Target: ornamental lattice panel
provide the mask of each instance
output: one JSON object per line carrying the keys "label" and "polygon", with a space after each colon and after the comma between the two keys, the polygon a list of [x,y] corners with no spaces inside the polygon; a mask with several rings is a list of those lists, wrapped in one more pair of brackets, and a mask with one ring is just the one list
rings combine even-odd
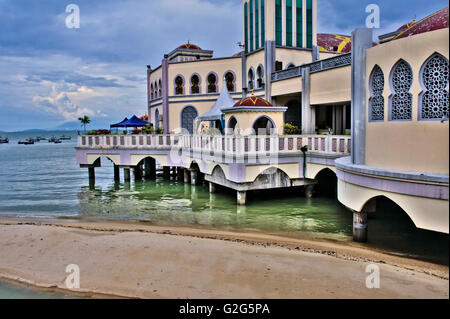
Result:
{"label": "ornamental lattice panel", "polygon": [[419,119],[424,120],[441,120],[449,117],[449,94],[448,90],[449,80],[449,61],[440,54],[435,53],[432,57],[427,60],[422,67],[421,76],[421,84],[424,89],[419,98]]}
{"label": "ornamental lattice panel", "polygon": [[370,90],[371,96],[369,100],[369,111],[370,121],[384,121],[384,99],[383,94],[385,82],[384,79],[384,75],[380,67],[376,65],[373,70],[371,74],[370,81]]}
{"label": "ornamental lattice panel", "polygon": [[390,120],[412,120],[412,94],[409,92],[412,86],[413,76],[411,68],[408,63],[401,59],[394,67],[391,76],[391,86],[394,94],[390,98]]}

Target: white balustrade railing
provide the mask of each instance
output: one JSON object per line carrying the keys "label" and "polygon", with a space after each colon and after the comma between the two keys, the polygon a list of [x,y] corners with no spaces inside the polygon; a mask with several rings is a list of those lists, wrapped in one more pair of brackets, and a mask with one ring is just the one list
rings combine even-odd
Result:
{"label": "white balustrade railing", "polygon": [[307,146],[308,152],[341,155],[349,155],[351,151],[351,136],[323,135],[302,135],[238,136],[227,135],[223,136],[191,135],[147,135],[113,135],[91,136],[83,135],[78,137],[78,147],[82,148],[103,149],[164,149],[177,148],[190,149],[195,152],[212,152],[216,154],[223,153],[234,155],[240,155],[286,153],[301,153],[302,146]]}

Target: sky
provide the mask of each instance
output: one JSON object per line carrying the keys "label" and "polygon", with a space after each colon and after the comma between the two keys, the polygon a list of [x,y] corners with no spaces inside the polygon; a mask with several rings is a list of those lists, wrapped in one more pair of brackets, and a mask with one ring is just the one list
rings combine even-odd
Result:
{"label": "sky", "polygon": [[[79,117],[87,115],[92,119],[91,127],[103,128],[133,114],[140,116],[146,114],[146,65],[150,64],[154,68],[160,65],[163,55],[189,40],[203,48],[214,50],[215,57],[229,56],[240,51],[237,42],[242,41],[242,0],[64,0],[0,0],[0,131],[14,131],[34,128],[52,129],[61,125],[73,126]],[[393,31],[416,16],[420,19],[447,6],[449,2],[442,0],[318,0],[318,33],[350,34],[353,29],[364,26],[367,15],[365,9],[368,4],[376,4],[380,7],[381,26],[373,32],[377,35]],[[66,6],[72,3],[78,5],[80,12],[80,28],[66,28]]]}

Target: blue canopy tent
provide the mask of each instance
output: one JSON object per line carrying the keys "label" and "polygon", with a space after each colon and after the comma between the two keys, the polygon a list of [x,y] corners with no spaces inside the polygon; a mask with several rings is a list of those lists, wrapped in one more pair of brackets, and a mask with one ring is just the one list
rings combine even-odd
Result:
{"label": "blue canopy tent", "polygon": [[143,127],[149,125],[153,126],[151,123],[144,121],[138,118],[137,116],[133,115],[130,119],[126,118],[121,122],[110,126],[112,128],[122,128],[135,127],[135,128],[139,127]]}
{"label": "blue canopy tent", "polygon": [[125,118],[124,120],[116,124],[114,124],[110,125],[110,128],[116,128],[123,127],[122,124],[128,121],[128,118]]}

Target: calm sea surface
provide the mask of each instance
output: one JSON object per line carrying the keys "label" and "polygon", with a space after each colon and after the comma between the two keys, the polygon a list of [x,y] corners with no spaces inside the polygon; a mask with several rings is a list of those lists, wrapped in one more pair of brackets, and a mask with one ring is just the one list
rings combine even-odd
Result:
{"label": "calm sea surface", "polygon": [[[235,192],[223,190],[211,195],[206,186],[192,187],[179,182],[161,180],[114,184],[112,163],[102,158],[102,167],[96,169],[96,180],[95,189],[89,186],[87,169],[80,169],[75,159],[76,133],[51,132],[47,133],[19,133],[7,134],[10,139],[10,144],[0,144],[0,218],[67,219],[111,219],[147,221],[157,224],[184,225],[217,229],[248,230],[270,233],[282,233],[289,236],[299,237],[322,238],[344,242],[352,240],[352,214],[332,198],[320,198],[307,199],[301,196],[301,191],[297,189],[249,193],[249,204],[245,207],[237,207]],[[369,220],[369,246],[390,252],[448,264],[448,236],[417,230],[407,216],[389,203],[385,203]],[[17,145],[19,140],[37,136],[50,137],[63,134],[72,136],[72,140],[57,144],[42,141],[33,145]]]}

